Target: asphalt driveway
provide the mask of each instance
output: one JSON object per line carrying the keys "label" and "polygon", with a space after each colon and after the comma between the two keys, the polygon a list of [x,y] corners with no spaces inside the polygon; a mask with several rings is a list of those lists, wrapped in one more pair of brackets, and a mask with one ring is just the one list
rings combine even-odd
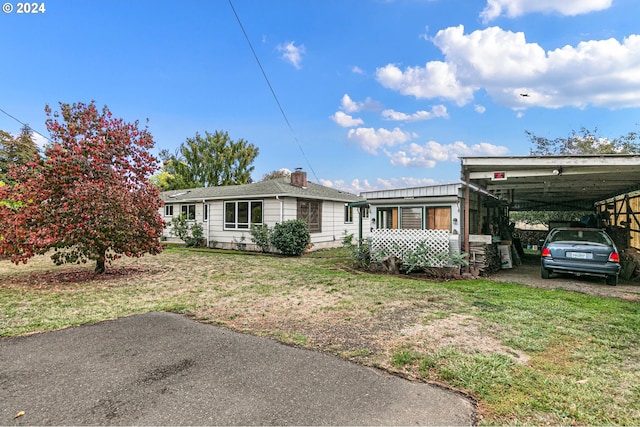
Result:
{"label": "asphalt driveway", "polygon": [[474,423],[475,409],[471,401],[460,394],[432,385],[408,381],[322,353],[289,347],[268,339],[232,332],[223,328],[197,323],[177,314],[149,313],[141,315],[35,335],[0,340],[0,425],[470,425]]}

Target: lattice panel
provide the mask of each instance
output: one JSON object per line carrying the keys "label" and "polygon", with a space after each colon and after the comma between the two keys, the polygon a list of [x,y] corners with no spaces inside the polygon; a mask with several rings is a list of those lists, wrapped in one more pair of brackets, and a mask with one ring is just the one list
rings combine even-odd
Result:
{"label": "lattice panel", "polygon": [[428,230],[406,229],[377,229],[372,232],[371,249],[372,257],[374,261],[380,261],[382,257],[392,254],[404,261],[405,254],[417,250],[419,242],[425,242],[428,247],[427,258],[427,264],[423,267],[444,267],[447,263],[437,259],[437,256],[443,253],[450,254],[450,232],[447,230]]}

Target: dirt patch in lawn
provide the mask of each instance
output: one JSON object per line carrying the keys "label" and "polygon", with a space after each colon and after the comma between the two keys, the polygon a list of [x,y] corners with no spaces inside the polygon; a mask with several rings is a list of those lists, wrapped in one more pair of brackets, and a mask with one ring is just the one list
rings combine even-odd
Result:
{"label": "dirt patch in lawn", "polygon": [[[496,338],[479,326],[481,322],[473,316],[442,312],[442,305],[428,299],[420,301],[399,301],[385,304],[374,310],[350,307],[341,308],[341,297],[307,289],[285,297],[265,297],[248,306],[245,301],[224,300],[199,311],[199,316],[238,331],[274,337],[291,344],[329,351],[358,362],[395,370],[389,363],[394,353],[401,349],[418,351],[435,350],[441,347],[453,347],[461,350],[500,353],[508,356],[518,363],[525,363],[528,359],[527,355],[505,346]],[[434,306],[441,314],[438,318],[433,318]]]}
{"label": "dirt patch in lawn", "polygon": [[128,267],[111,268],[102,274],[97,274],[91,269],[66,269],[62,271],[43,271],[27,275],[15,276],[10,280],[6,280],[2,283],[3,287],[16,289],[19,288],[24,288],[40,290],[47,289],[53,289],[57,290],[74,288],[89,283],[95,284],[99,282],[107,286],[110,282],[116,284],[120,283],[124,278],[143,278],[154,273],[151,269]]}

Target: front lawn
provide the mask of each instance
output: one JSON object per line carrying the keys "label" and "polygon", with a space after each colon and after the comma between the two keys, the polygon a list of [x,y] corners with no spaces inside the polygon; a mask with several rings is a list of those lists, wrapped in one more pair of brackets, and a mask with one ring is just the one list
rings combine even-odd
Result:
{"label": "front lawn", "polygon": [[344,250],[324,251],[298,258],[285,258],[265,255],[171,248],[158,256],[118,260],[103,278],[87,281],[93,266],[55,267],[48,258],[40,257],[21,267],[0,260],[0,336],[4,337],[50,330],[150,311],[166,310],[184,313],[202,321],[253,334],[267,336],[290,344],[334,353],[348,359],[412,377],[435,381],[466,392],[477,398],[482,424],[640,425],[640,307],[638,303],[556,290],[546,290],[484,280],[433,282],[351,271]]}

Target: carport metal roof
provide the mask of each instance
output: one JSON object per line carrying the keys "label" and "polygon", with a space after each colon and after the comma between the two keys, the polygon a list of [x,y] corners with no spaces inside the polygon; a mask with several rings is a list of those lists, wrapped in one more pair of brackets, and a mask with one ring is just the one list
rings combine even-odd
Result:
{"label": "carport metal roof", "polygon": [[461,157],[462,181],[486,191],[498,199],[507,203],[511,211],[524,210],[592,210],[597,202],[640,189],[640,155],[574,155],[570,156],[520,156],[498,157]]}

